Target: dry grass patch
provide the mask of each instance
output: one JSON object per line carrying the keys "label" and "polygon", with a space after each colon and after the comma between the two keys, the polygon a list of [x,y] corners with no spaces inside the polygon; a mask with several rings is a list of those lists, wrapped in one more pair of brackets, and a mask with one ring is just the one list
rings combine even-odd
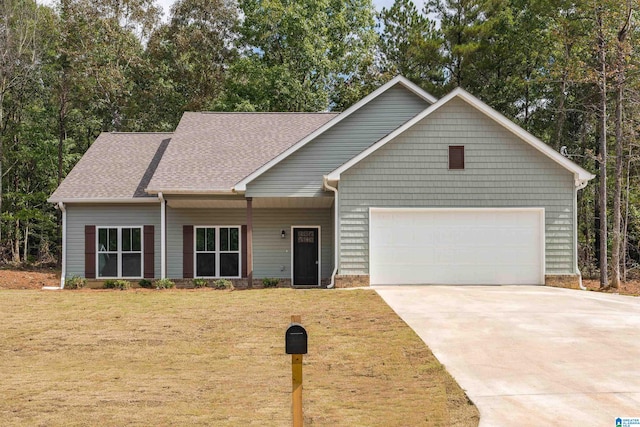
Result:
{"label": "dry grass patch", "polygon": [[600,290],[600,285],[599,280],[589,279],[583,280],[583,285],[588,289],[592,291],[596,291],[610,293],[614,293],[624,295],[636,296],[640,296],[640,280],[630,280],[621,284],[619,289],[614,289],[612,288],[604,291]]}
{"label": "dry grass patch", "polygon": [[349,426],[478,425],[478,411],[421,341],[373,291],[296,291],[285,288],[255,291],[223,292],[207,290],[183,291],[0,291],[0,396],[0,425],[237,425],[290,426],[290,356],[284,355],[284,332],[292,314],[300,314],[309,334],[309,353],[304,360],[304,404],[306,425]]}

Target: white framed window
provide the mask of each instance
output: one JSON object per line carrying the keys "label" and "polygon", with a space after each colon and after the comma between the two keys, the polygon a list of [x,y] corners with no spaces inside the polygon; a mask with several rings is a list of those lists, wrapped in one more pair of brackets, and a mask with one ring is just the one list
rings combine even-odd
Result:
{"label": "white framed window", "polygon": [[196,226],[194,229],[194,241],[195,251],[194,264],[195,277],[212,278],[241,278],[241,245],[240,226]]}
{"label": "white framed window", "polygon": [[97,249],[96,253],[97,259],[97,278],[142,278],[143,258],[143,226],[128,226],[126,227],[97,227]]}

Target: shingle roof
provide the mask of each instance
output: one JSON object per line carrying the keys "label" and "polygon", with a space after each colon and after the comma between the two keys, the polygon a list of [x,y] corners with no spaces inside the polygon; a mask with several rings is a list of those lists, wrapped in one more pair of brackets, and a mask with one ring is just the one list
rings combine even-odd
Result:
{"label": "shingle roof", "polygon": [[150,197],[144,191],[150,180],[173,133],[102,133],[68,175],[50,198],[49,202],[91,199],[129,199]]}
{"label": "shingle roof", "polygon": [[187,112],[183,116],[160,163],[147,188],[151,192],[229,192],[236,183],[303,138],[336,116],[336,113],[199,113]]}
{"label": "shingle roof", "polygon": [[240,180],[336,116],[336,113],[196,113],[186,112],[174,133],[102,133],[48,200],[52,202],[64,201],[130,199],[153,197],[144,190],[187,192],[228,192]]}

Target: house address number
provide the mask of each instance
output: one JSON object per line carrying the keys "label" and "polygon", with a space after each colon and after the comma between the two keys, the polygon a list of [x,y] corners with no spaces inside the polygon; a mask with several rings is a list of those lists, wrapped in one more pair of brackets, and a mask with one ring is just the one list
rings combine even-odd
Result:
{"label": "house address number", "polygon": [[297,236],[297,242],[300,243],[314,243],[314,231],[298,231]]}

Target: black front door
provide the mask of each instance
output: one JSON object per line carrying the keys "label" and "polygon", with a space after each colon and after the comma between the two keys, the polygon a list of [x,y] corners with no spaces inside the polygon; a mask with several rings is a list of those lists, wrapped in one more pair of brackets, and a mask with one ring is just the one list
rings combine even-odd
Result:
{"label": "black front door", "polygon": [[318,285],[319,258],[318,228],[293,228],[293,275],[294,285]]}

